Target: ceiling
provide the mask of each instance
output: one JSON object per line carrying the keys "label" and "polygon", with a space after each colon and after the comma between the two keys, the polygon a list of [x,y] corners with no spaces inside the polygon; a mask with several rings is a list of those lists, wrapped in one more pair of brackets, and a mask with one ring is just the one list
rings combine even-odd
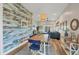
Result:
{"label": "ceiling", "polygon": [[27,9],[33,13],[33,19],[35,20],[39,20],[40,19],[39,16],[41,12],[43,12],[47,14],[48,20],[56,20],[62,13],[68,4],[66,3],[23,3],[22,5]]}

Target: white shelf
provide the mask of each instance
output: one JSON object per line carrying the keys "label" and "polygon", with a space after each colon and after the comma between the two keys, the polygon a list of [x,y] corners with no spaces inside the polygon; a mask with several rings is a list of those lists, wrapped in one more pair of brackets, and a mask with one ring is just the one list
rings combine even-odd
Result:
{"label": "white shelf", "polygon": [[6,55],[14,50],[28,42],[28,40],[25,41],[17,46],[4,53],[2,54]]}
{"label": "white shelf", "polygon": [[[10,12],[10,14],[14,15],[15,17],[15,15],[21,18],[22,18],[24,17],[20,17],[23,16],[26,18],[26,17],[29,18],[32,16],[30,15],[28,15],[20,11],[18,10],[20,9],[16,9],[15,5],[14,7],[11,3],[10,5],[11,7],[15,8],[15,9],[12,9],[17,13],[22,15],[20,16],[17,15]],[[6,6],[5,8],[7,9]],[[10,9],[9,7],[8,9]]]}

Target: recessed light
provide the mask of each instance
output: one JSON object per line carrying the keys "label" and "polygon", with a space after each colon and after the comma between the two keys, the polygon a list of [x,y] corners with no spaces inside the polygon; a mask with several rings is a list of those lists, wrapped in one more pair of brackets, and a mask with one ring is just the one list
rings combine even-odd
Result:
{"label": "recessed light", "polygon": [[54,13],[52,14],[55,16],[58,14]]}

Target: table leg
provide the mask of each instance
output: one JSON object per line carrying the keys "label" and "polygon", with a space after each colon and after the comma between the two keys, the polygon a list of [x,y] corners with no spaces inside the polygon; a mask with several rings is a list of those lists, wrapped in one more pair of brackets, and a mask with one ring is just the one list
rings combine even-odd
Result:
{"label": "table leg", "polygon": [[45,41],[44,44],[44,54],[46,54],[46,50]]}

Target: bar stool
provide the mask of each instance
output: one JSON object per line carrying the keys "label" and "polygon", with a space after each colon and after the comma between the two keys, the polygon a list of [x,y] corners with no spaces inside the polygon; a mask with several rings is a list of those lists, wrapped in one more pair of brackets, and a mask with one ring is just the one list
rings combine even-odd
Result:
{"label": "bar stool", "polygon": [[29,47],[29,48],[31,51],[33,55],[39,54],[38,53],[39,50],[40,52],[40,46],[41,42],[36,40],[31,40],[31,39],[27,41],[30,43],[31,43]]}
{"label": "bar stool", "polygon": [[48,54],[48,50],[50,45],[48,43],[49,38],[49,34],[44,34],[44,42],[42,42],[42,46],[41,51],[43,47],[43,52],[46,56]]}

